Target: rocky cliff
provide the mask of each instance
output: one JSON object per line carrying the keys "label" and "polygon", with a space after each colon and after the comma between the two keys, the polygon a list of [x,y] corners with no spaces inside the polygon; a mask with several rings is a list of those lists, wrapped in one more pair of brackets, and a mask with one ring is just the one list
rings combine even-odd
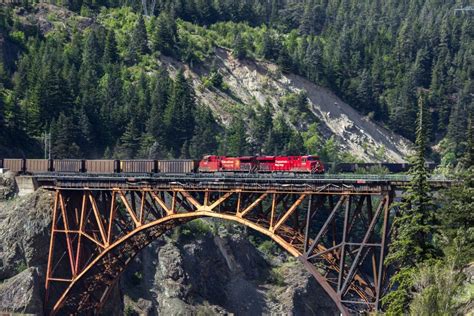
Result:
{"label": "rocky cliff", "polygon": [[[102,314],[127,315],[212,315],[216,314],[259,315],[263,314],[334,315],[337,311],[324,292],[298,261],[289,257],[275,245],[242,227],[219,221],[200,219],[180,227],[157,240],[139,254],[123,275],[118,287],[112,295]],[[0,312],[28,313],[41,315],[45,272],[49,242],[50,216],[53,195],[49,192],[41,190],[28,196],[0,201]]]}
{"label": "rocky cliff", "polygon": [[0,306],[0,311],[38,314],[42,314],[42,306],[44,279],[44,273],[47,262],[47,255],[49,247],[50,216],[52,199],[52,193],[39,190],[34,194],[20,198],[5,200],[0,200]]}
{"label": "rocky cliff", "polygon": [[266,251],[259,250],[256,245],[261,242],[250,242],[254,236],[241,227],[214,220],[197,220],[180,228],[148,247],[132,265],[125,274],[121,283],[124,299],[125,310],[156,315],[162,314],[199,315],[221,314],[252,315],[270,314],[321,315],[335,315],[337,311],[323,290],[295,259],[287,257],[284,253],[276,249]]}

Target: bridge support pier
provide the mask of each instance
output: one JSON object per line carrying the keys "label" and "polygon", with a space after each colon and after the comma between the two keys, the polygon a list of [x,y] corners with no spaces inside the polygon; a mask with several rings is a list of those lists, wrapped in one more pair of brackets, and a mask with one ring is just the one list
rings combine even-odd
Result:
{"label": "bridge support pier", "polygon": [[393,193],[389,186],[308,185],[302,186],[271,185],[258,187],[236,183],[223,185],[208,184],[197,186],[169,182],[159,186],[137,185],[105,188],[56,186],[50,246],[46,279],[46,314],[64,313],[73,314],[94,313],[102,307],[120,275],[131,261],[144,247],[167,231],[196,218],[209,217],[232,221],[251,228],[269,237],[302,262],[308,271],[324,289],[343,314],[377,310],[387,282],[386,270],[383,264],[387,244],[390,210]]}

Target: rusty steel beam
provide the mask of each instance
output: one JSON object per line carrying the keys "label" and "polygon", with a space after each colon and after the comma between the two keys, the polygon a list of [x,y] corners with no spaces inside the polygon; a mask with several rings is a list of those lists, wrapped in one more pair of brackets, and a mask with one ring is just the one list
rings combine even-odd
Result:
{"label": "rusty steel beam", "polygon": [[[200,217],[211,217],[235,222],[268,236],[293,256],[299,258],[310,273],[323,288],[344,315],[354,312],[370,312],[378,309],[383,285],[383,259],[385,252],[391,200],[387,191],[367,193],[347,189],[330,193],[322,190],[289,192],[285,189],[245,191],[239,188],[233,190],[208,188],[200,190],[186,190],[181,187],[174,187],[154,189],[146,186],[132,190],[125,188],[71,190],[67,188],[56,187],[45,289],[45,312],[49,314],[68,313],[76,314],[95,313],[102,307],[121,274],[134,257],[147,245],[166,231],[178,225]],[[376,275],[369,278],[362,264],[372,250],[373,271],[378,270]],[[379,196],[381,201],[376,213],[372,214],[372,196]],[[363,232],[362,242],[352,240],[352,234],[358,230]],[[382,232],[376,232],[376,223],[383,216]],[[319,209],[327,209],[329,214],[325,216]],[[345,262],[347,256],[352,257],[349,266]],[[370,218],[368,226],[360,219]],[[71,270],[71,275],[64,276],[64,270]],[[343,235],[340,243],[336,239],[336,235]],[[375,254],[376,248],[379,253],[378,263]],[[65,224],[63,229],[58,226],[58,222]],[[333,199],[338,199],[337,204],[332,203]],[[341,214],[341,206],[346,203]],[[341,215],[344,223],[341,228]],[[74,217],[70,222],[68,216]]]}

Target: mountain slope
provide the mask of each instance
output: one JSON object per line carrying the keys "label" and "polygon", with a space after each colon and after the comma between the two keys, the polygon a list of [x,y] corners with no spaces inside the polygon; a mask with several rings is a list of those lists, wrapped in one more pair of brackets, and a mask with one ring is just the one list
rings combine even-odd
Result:
{"label": "mountain slope", "polygon": [[[9,42],[18,42],[22,49],[16,65],[10,61],[3,89],[0,84],[0,94],[4,95],[6,126],[12,126],[9,134],[16,135],[20,129],[33,139],[39,139],[46,129],[52,131],[54,158],[76,157],[153,158],[171,157],[198,158],[207,152],[228,155],[265,154],[322,154],[324,161],[350,160],[403,162],[410,151],[410,142],[364,117],[330,91],[297,75],[282,71],[283,67],[255,57],[235,58],[236,53],[221,47],[200,27],[181,21],[177,24],[165,17],[144,18],[127,8],[111,9],[86,17],[50,4],[38,4],[29,9],[17,8],[10,14],[18,21],[13,27],[7,26]],[[190,82],[198,103],[212,109],[212,117],[205,121],[186,87]],[[256,129],[256,119],[266,107],[271,109],[270,124]],[[228,133],[236,131],[240,143],[228,150]],[[39,156],[39,150],[34,151],[23,146],[25,156]],[[174,43],[171,47],[163,46],[163,39],[173,38]],[[221,76],[219,85],[209,84],[213,76]],[[171,27],[169,33],[157,38],[156,32],[162,32],[167,27]],[[244,126],[235,128],[235,119],[242,119]],[[186,78],[176,76],[181,69],[185,69]],[[222,128],[212,127],[215,117]],[[324,151],[327,144],[332,145],[330,154]],[[171,75],[159,72],[166,67]],[[205,147],[200,144],[213,137]]]}
{"label": "mountain slope", "polygon": [[[276,65],[265,61],[239,60],[233,57],[228,50],[218,47],[215,51],[215,57],[212,64],[217,67],[230,91],[226,93],[216,89],[202,89],[202,76],[209,73],[210,67],[205,67],[211,63],[196,67],[187,67],[187,75],[192,77],[197,97],[202,104],[209,106],[224,124],[228,124],[230,119],[229,108],[235,108],[242,104],[249,106],[263,105],[268,100],[273,107],[274,115],[281,114],[287,115],[279,103],[282,97],[290,93],[303,91],[307,93],[311,115],[304,118],[300,127],[306,127],[310,123],[318,122],[318,130],[326,139],[334,135],[340,146],[340,150],[349,152],[358,158],[367,161],[374,161],[381,160],[397,162],[404,162],[411,149],[412,143],[406,139],[394,133],[363,116],[326,88],[318,86],[300,76],[292,74],[281,74]],[[184,65],[168,57],[161,57],[162,62],[173,72]]]}

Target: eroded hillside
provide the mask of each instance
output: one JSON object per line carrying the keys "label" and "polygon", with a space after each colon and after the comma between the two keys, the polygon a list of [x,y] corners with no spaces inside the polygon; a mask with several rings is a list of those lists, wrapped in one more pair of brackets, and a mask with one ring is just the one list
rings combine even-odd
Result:
{"label": "eroded hillside", "polygon": [[[209,72],[211,62],[197,67],[186,67],[188,76],[192,77],[196,93],[200,102],[210,107],[224,124],[228,124],[231,117],[230,113],[240,110],[245,116],[245,108],[251,106],[262,105],[269,101],[273,108],[274,114],[284,114],[291,125],[292,121],[279,102],[281,98],[290,93],[303,91],[307,93],[311,115],[297,115],[297,124],[292,124],[294,128],[302,130],[312,123],[317,123],[319,132],[327,139],[334,135],[339,143],[341,151],[349,152],[358,158],[367,161],[387,160],[385,161],[404,162],[410,151],[413,143],[381,126],[359,113],[326,88],[320,87],[297,75],[291,74],[282,74],[276,65],[268,62],[236,59],[228,50],[217,48],[213,64],[218,67],[220,73],[229,90],[224,92],[214,88],[210,89],[203,87],[202,76]],[[170,58],[161,57],[162,61],[174,72],[184,65]]]}

